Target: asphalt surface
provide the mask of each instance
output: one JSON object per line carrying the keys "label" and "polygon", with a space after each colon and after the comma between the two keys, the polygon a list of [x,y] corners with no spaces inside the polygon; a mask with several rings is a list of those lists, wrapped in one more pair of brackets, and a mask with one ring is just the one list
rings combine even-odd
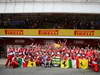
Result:
{"label": "asphalt surface", "polygon": [[0,66],[0,75],[100,75],[100,72],[94,72],[89,69],[85,70],[81,69],[62,69],[57,67],[47,68],[41,67],[27,68],[23,68],[25,69],[21,68],[12,69],[10,68],[6,68],[2,63]]}

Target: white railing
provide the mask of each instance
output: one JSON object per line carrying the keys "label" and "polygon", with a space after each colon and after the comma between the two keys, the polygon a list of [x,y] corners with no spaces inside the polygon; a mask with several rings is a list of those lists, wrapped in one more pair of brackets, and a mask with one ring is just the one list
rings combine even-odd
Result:
{"label": "white railing", "polygon": [[0,36],[0,38],[65,38],[78,39],[100,39],[100,37],[85,37],[73,36]]}

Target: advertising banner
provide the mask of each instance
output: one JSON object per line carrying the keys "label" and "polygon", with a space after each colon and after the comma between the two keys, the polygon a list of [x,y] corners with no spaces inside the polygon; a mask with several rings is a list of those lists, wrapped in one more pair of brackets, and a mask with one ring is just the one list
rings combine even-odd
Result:
{"label": "advertising banner", "polygon": [[92,37],[100,37],[100,30],[82,30],[76,29],[78,30],[72,29],[0,29],[0,36],[85,36],[89,37],[87,36]]}

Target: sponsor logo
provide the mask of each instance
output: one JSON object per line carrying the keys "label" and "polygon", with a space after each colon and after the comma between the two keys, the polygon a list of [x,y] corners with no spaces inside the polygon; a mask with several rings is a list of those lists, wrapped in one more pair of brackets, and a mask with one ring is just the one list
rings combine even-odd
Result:
{"label": "sponsor logo", "polygon": [[8,35],[23,35],[23,30],[5,30],[5,34]]}
{"label": "sponsor logo", "polygon": [[94,36],[95,31],[91,30],[87,31],[89,30],[75,30],[74,33],[75,36]]}
{"label": "sponsor logo", "polygon": [[38,33],[40,35],[58,35],[58,32],[60,31],[56,30],[39,30]]}

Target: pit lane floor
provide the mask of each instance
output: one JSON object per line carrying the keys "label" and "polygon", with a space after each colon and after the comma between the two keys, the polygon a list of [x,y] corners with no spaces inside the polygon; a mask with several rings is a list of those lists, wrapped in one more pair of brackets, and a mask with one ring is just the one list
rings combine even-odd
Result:
{"label": "pit lane floor", "polygon": [[[0,66],[0,75],[100,75],[100,72],[94,72],[89,69],[85,70],[81,69],[62,69],[57,67],[47,68],[42,67],[28,68],[23,68],[25,69],[21,68],[13,69],[4,67],[4,66],[2,63]],[[3,60],[3,62],[4,62],[4,61]]]}

